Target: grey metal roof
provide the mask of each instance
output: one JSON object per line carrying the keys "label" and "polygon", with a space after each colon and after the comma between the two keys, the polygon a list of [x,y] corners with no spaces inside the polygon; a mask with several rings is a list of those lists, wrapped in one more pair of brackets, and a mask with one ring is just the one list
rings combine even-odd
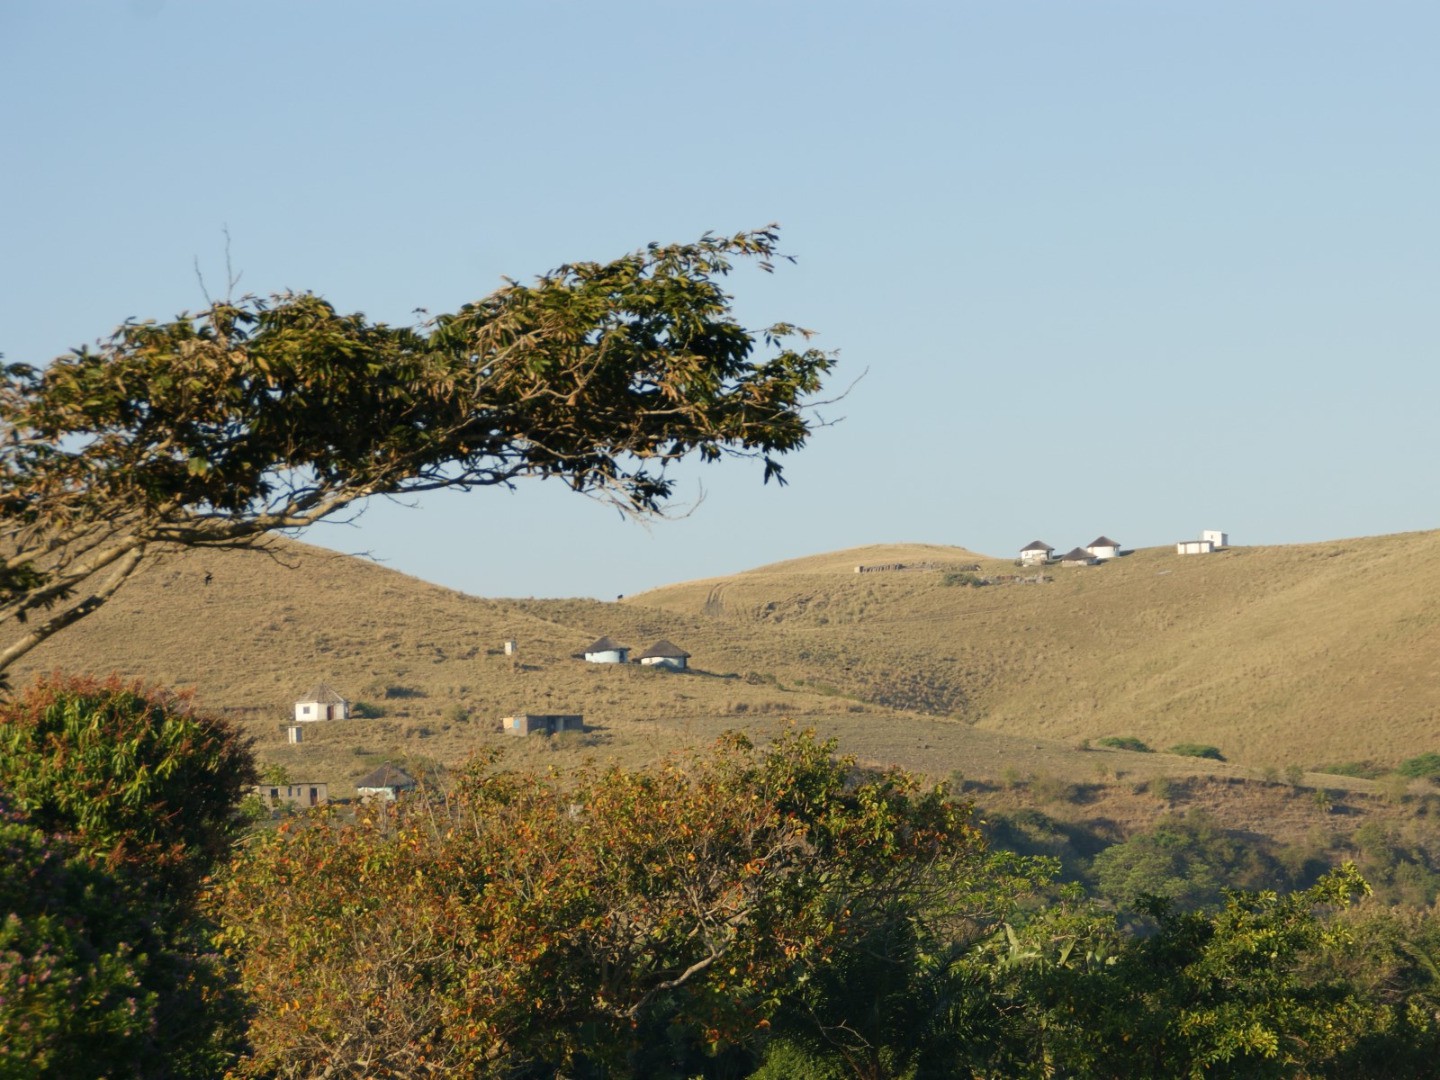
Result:
{"label": "grey metal roof", "polygon": [[415,787],[417,782],[403,770],[392,763],[386,762],[355,783],[356,789],[373,788],[408,788]]}
{"label": "grey metal roof", "polygon": [[692,655],[665,639],[660,639],[637,659],[660,658],[688,658]]}
{"label": "grey metal roof", "polygon": [[297,700],[301,702],[315,702],[331,704],[343,704],[348,701],[326,682],[321,682],[305,696]]}

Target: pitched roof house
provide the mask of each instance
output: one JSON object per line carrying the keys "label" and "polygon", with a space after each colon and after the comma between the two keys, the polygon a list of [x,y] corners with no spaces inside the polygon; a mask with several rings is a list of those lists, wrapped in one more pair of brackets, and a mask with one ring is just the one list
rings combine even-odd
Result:
{"label": "pitched roof house", "polygon": [[350,714],[350,703],[327,683],[321,682],[307,694],[300,697],[295,704],[295,720],[299,722],[341,719],[347,719]]}
{"label": "pitched roof house", "polygon": [[1085,549],[1097,559],[1102,560],[1116,557],[1121,549],[1119,543],[1103,535],[1090,542]]}
{"label": "pitched roof house", "polygon": [[584,655],[585,661],[593,663],[614,663],[621,664],[626,663],[628,659],[629,647],[618,644],[607,636],[602,636],[585,649]]}
{"label": "pitched roof house", "polygon": [[1019,551],[1019,560],[1024,564],[1043,563],[1049,561],[1055,548],[1039,540],[1034,540]]}
{"label": "pitched roof house", "polygon": [[357,794],[360,798],[380,798],[386,801],[393,801],[401,792],[413,790],[417,787],[417,781],[402,769],[392,763],[386,762],[355,783]]}
{"label": "pitched roof house", "polygon": [[662,638],[637,658],[642,665],[666,667],[677,670],[686,670],[690,654],[667,640]]}

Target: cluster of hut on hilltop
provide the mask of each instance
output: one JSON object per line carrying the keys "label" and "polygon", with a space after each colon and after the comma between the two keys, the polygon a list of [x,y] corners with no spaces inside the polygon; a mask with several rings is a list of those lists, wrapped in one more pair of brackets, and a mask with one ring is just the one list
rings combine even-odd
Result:
{"label": "cluster of hut on hilltop", "polygon": [[[1078,547],[1063,555],[1056,557],[1054,547],[1040,540],[1033,541],[1020,550],[1018,560],[1020,565],[1041,565],[1056,562],[1068,566],[1093,565],[1124,554],[1118,542],[1102,535],[1083,548]],[[1227,533],[1217,530],[1203,530],[1199,540],[1185,540],[1177,542],[1176,551],[1180,555],[1209,553],[1229,546]]]}
{"label": "cluster of hut on hilltop", "polygon": [[1040,540],[1033,541],[1020,550],[1018,562],[1023,565],[1041,565],[1057,561],[1064,565],[1090,565],[1116,557],[1122,553],[1119,543],[1103,535],[1084,548],[1078,547],[1057,558],[1053,547]]}

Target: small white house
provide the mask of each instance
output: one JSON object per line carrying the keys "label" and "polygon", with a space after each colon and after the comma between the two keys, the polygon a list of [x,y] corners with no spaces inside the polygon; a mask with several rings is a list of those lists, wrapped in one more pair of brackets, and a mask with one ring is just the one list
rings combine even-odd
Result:
{"label": "small white house", "polygon": [[1177,555],[1207,554],[1214,551],[1214,543],[1208,539],[1190,540],[1177,542]]}
{"label": "small white house", "polygon": [[1217,530],[1202,530],[1201,535],[1201,539],[1211,542],[1213,551],[1229,546],[1228,538],[1228,534]]}
{"label": "small white house", "polygon": [[1120,549],[1119,543],[1103,535],[1090,542],[1085,549],[1098,560],[1104,560],[1114,558],[1118,556]]}
{"label": "small white house", "polygon": [[1047,563],[1053,556],[1054,547],[1036,539],[1020,550],[1019,557],[1021,563],[1026,565]]}
{"label": "small white house", "polygon": [[1061,557],[1060,561],[1063,566],[1084,566],[1093,565],[1098,561],[1088,550],[1077,547]]}
{"label": "small white house", "polygon": [[640,665],[657,666],[678,670],[685,670],[691,655],[665,639],[660,639],[638,658]]}
{"label": "small white house", "polygon": [[357,796],[363,800],[378,799],[385,801],[394,801],[401,792],[412,791],[417,787],[417,781],[396,765],[387,762],[355,782]]}
{"label": "small white house", "polygon": [[620,645],[607,636],[603,636],[585,649],[584,658],[587,662],[609,664],[625,664],[628,660],[629,647]]}
{"label": "small white house", "polygon": [[322,682],[295,703],[295,721],[300,722],[345,719],[349,718],[350,703],[341,695],[326,683]]}

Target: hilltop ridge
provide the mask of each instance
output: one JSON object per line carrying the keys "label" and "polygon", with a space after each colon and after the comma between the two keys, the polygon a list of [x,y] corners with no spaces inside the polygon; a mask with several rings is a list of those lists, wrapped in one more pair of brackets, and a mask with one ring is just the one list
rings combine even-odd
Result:
{"label": "hilltop ridge", "polygon": [[[1014,563],[945,544],[877,544],[777,562],[725,577],[675,584],[612,603],[584,600],[492,600],[466,596],[361,560],[290,541],[278,541],[271,556],[232,551],[184,552],[156,562],[98,613],[35,651],[29,670],[111,671],[198,690],[203,703],[252,719],[262,746],[274,748],[294,696],[321,678],[384,713],[396,739],[426,740],[423,751],[439,758],[458,755],[463,730],[443,718],[464,712],[484,727],[513,712],[582,712],[605,745],[643,730],[658,754],[683,730],[696,735],[783,714],[841,723],[870,759],[910,761],[930,738],[916,724],[932,719],[1008,745],[1064,747],[1121,734],[1163,749],[1179,742],[1208,743],[1247,768],[1369,760],[1387,765],[1435,746],[1440,709],[1440,531],[1292,546],[1240,547],[1202,556],[1177,556],[1171,548],[1144,549],[1095,567],[1045,567],[1046,583],[967,586],[962,567],[985,579],[1016,578]],[[665,637],[694,654],[695,675],[669,677],[631,666],[607,670],[572,657],[602,633],[639,650]],[[934,566],[915,572],[854,573],[857,564]],[[521,646],[513,659],[500,648],[511,637]]]}

